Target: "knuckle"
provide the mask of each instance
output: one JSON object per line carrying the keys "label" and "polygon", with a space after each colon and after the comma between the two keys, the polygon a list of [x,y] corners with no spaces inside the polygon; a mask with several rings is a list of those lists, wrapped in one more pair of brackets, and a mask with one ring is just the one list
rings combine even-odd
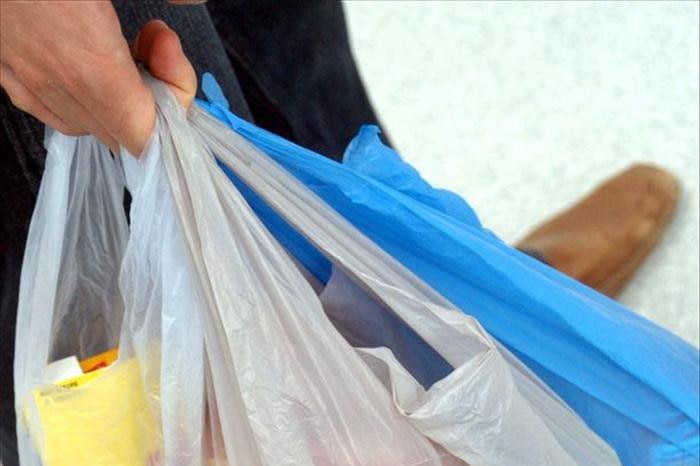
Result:
{"label": "knuckle", "polygon": [[33,113],[34,106],[33,104],[33,100],[28,94],[21,92],[14,92],[12,93],[8,93],[9,98],[13,105],[27,113]]}

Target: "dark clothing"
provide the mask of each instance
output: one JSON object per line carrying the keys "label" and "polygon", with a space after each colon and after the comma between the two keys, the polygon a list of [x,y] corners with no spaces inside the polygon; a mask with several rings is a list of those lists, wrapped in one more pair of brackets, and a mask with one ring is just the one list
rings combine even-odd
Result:
{"label": "dark clothing", "polygon": [[[339,160],[346,145],[361,124],[378,122],[358,75],[349,46],[343,11],[340,2],[322,1],[262,1],[212,0],[207,5],[185,6],[169,6],[164,0],[118,1],[114,2],[126,38],[131,42],[140,28],[149,19],[163,19],[180,37],[186,54],[192,62],[198,76],[207,70],[215,75],[231,104],[231,109],[240,116],[300,144]],[[3,90],[0,94],[0,332],[0,463],[6,466],[17,466],[12,371],[16,315],[20,272],[26,237],[44,166],[43,125],[32,117],[14,108]]]}
{"label": "dark clothing", "polygon": [[281,2],[277,1],[237,1],[208,1],[209,11],[236,73],[256,124],[327,156],[340,160],[346,146],[360,126],[377,120],[357,71],[350,49],[344,15],[340,2],[328,1],[311,2],[302,0]]}

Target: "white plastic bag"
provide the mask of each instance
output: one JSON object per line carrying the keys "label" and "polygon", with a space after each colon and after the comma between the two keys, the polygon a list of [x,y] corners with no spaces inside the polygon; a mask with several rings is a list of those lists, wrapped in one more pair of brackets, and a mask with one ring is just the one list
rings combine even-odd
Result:
{"label": "white plastic bag", "polygon": [[[38,418],[44,413],[40,406],[35,406],[35,396],[42,396],[34,390],[51,385],[50,372],[45,365],[49,362],[71,357],[82,359],[117,346],[123,309],[118,287],[120,264],[128,233],[122,206],[124,184],[108,151],[91,138],[74,138],[47,133],[46,144],[49,155],[29,232],[21,278],[16,336],[14,374],[17,409],[17,432],[22,464],[30,466],[40,464],[38,449],[43,449],[49,457],[56,442],[39,430]],[[41,397],[51,403],[56,396]]]}
{"label": "white plastic bag", "polygon": [[[192,286],[191,270],[165,175],[154,159],[130,160],[129,181],[134,197],[131,210],[130,236],[123,204],[124,182],[121,169],[106,148],[91,137],[71,138],[56,132],[47,135],[48,159],[28,238],[21,279],[15,358],[15,389],[19,450],[22,466],[69,466],[202,465],[204,406],[204,355],[197,287]],[[71,383],[73,389],[55,385],[48,363],[70,355],[82,359],[118,346],[119,360],[88,382]]]}
{"label": "white plastic bag", "polygon": [[191,119],[208,145],[233,172],[333,262],[337,274],[338,268],[359,287],[348,302],[351,313],[356,303],[380,302],[384,312],[392,311],[456,369],[426,392],[386,348],[360,350],[364,356],[390,386],[397,409],[422,433],[457,457],[473,465],[610,465],[619,464],[614,452],[587,427],[567,406],[506,350],[495,343],[474,319],[464,314],[378,247],[256,148],[203,112],[193,108]]}
{"label": "white plastic bag", "polygon": [[202,317],[206,350],[220,425],[212,429],[220,430],[228,464],[250,466],[260,465],[289,466],[317,465],[362,466],[430,466],[463,464],[438,451],[395,407],[387,390],[328,320],[316,295],[289,257],[252,212],[241,195],[216,164],[213,155],[186,119],[184,112],[162,84],[156,83],[153,89],[161,110],[157,134],[161,150],[148,150],[143,159],[163,159],[191,259],[206,303]]}
{"label": "white plastic bag", "polygon": [[[475,320],[466,316],[376,246],[277,165],[229,129],[193,108],[189,120],[164,84],[150,79],[159,114],[153,139],[141,159],[122,152],[121,160],[132,199],[130,240],[122,258],[119,253],[95,255],[95,263],[111,271],[108,282],[114,284],[115,270],[120,270],[120,294],[123,307],[118,361],[109,369],[113,375],[135,363],[139,373],[138,386],[157,431],[157,446],[141,464],[264,466],[415,466],[502,465],[608,466],[619,464],[613,452],[537,379],[492,340]],[[54,169],[52,160],[100,156],[105,169],[86,178],[98,186],[118,177],[118,169],[104,148],[87,138],[68,138],[57,133],[49,146],[49,163],[34,217],[23,270],[17,334],[16,387],[18,413],[24,413],[36,387],[44,385],[50,346],[57,334],[44,324],[58,317],[56,289],[64,286],[58,271],[70,263],[55,247],[76,234],[65,222],[65,204],[53,205],[41,196],[59,199],[77,183],[66,169]],[[349,294],[335,298],[336,310],[362,303],[374,316],[391,312],[454,369],[426,391],[386,347],[354,349],[329,320],[317,295],[281,246],[274,240],[215,162],[213,153],[334,262],[336,280],[345,280]],[[23,465],[39,465],[36,432],[29,432],[27,416],[17,416]],[[104,215],[124,225],[119,202],[100,203]],[[109,450],[92,464],[127,464],[108,461]],[[37,352],[28,350],[37,340],[49,342]],[[105,234],[103,225],[95,221],[92,235]],[[86,209],[75,206],[78,216]]]}

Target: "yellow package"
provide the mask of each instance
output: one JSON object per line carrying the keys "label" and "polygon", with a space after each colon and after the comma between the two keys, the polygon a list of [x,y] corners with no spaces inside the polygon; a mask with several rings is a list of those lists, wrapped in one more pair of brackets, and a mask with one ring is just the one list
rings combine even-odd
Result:
{"label": "yellow package", "polygon": [[34,411],[30,422],[32,434],[36,441],[44,466],[150,466],[158,463],[161,445],[160,431],[153,418],[145,396],[138,364],[134,359],[118,362],[109,367],[96,370],[53,386],[46,386],[33,391]]}

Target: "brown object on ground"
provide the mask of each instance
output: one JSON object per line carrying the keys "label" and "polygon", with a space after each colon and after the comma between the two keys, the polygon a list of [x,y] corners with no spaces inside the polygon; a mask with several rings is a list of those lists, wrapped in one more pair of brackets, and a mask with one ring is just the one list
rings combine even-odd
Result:
{"label": "brown object on ground", "polygon": [[661,168],[647,165],[634,165],[620,174],[606,181],[580,202],[537,228],[517,244],[518,248],[540,256],[552,267],[611,297],[616,296],[626,284],[639,266],[656,244],[673,215],[679,197],[679,184],[674,176]]}

